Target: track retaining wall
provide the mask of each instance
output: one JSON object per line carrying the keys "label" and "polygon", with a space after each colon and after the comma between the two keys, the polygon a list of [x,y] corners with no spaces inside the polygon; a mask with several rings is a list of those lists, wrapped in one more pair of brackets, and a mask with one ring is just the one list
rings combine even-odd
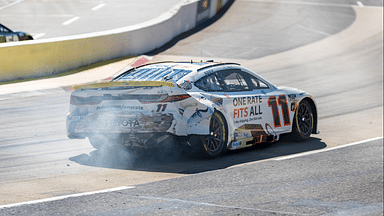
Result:
{"label": "track retaining wall", "polygon": [[157,18],[135,25],[112,30],[81,35],[31,41],[27,41],[7,43],[0,44],[0,81],[5,81],[35,77],[45,76],[59,73],[98,62],[124,56],[133,55],[140,55],[160,47],[164,45],[178,35],[192,29],[197,25],[214,16],[229,0],[185,0]]}

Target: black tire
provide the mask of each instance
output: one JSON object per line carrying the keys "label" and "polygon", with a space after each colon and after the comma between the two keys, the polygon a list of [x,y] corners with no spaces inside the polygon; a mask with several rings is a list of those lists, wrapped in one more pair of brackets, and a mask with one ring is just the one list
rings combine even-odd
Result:
{"label": "black tire", "polygon": [[310,138],[310,136],[312,133],[314,120],[313,113],[311,105],[307,100],[302,100],[296,110],[293,122],[293,126],[291,136],[294,140],[304,141]]}
{"label": "black tire", "polygon": [[200,141],[201,151],[204,157],[211,158],[213,158],[223,153],[227,150],[227,141],[228,131],[227,127],[226,122],[223,116],[217,112],[213,113],[213,114],[211,118],[210,125],[210,135],[202,137],[204,138]]}

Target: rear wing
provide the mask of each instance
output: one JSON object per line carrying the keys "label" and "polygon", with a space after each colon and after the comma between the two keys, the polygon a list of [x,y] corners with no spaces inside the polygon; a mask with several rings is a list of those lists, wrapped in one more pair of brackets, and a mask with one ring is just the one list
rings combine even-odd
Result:
{"label": "rear wing", "polygon": [[159,81],[110,81],[112,82],[96,83],[84,84],[80,85],[76,85],[72,87],[73,90],[84,89],[95,89],[113,87],[146,87],[144,86],[153,87],[159,87],[163,86],[170,87],[175,87],[175,83],[173,82]]}

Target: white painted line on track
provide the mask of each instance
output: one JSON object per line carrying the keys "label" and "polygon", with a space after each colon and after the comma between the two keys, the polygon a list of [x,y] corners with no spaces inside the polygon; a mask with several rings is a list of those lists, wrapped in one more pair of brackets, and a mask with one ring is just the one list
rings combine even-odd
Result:
{"label": "white painted line on track", "polygon": [[358,6],[363,7],[364,7],[364,4],[360,1],[358,1],[356,2]]}
{"label": "white painted line on track", "polygon": [[81,17],[74,17],[62,23],[62,25],[68,25],[74,22],[80,18]]}
{"label": "white painted line on track", "polygon": [[120,187],[102,190],[96,191],[87,192],[83,193],[74,194],[62,196],[49,198],[37,200],[30,201],[18,203],[3,205],[0,206],[0,209],[15,207],[18,207],[24,205],[36,204],[41,203],[54,201],[61,200],[74,197],[79,197],[84,196],[111,192],[134,188],[134,186],[122,186],[124,187]]}
{"label": "white painted line on track", "polygon": [[273,160],[280,161],[295,158],[305,156],[319,153],[324,152],[331,151],[337,149],[343,148],[355,145],[363,144],[368,142],[377,140],[382,139],[384,138],[382,137],[375,137],[377,138],[373,138],[360,141],[343,145],[330,148],[320,149],[322,150],[316,150],[314,151],[301,153],[287,156],[285,156],[278,158],[277,158]]}
{"label": "white painted line on track", "polygon": [[25,0],[19,0],[10,4],[8,4],[2,7],[0,7],[0,10],[4,9],[19,3],[23,2]]}
{"label": "white painted line on track", "polygon": [[32,33],[33,38],[36,39],[37,39],[44,36],[46,33]]}
{"label": "white painted line on track", "polygon": [[101,4],[100,4],[97,6],[96,6],[93,8],[91,10],[95,11],[105,6],[107,4],[103,3]]}

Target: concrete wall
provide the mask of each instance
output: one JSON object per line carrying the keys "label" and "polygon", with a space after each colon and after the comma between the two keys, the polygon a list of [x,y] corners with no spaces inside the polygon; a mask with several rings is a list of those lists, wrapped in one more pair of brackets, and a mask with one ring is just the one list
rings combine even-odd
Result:
{"label": "concrete wall", "polygon": [[210,2],[210,17],[214,17],[218,3],[224,5],[228,2],[228,0],[185,0],[157,18],[141,24],[108,31],[73,36],[49,39],[0,44],[0,81],[6,81],[18,79],[51,75],[77,68],[101,61],[129,55],[139,55],[160,47],[170,41],[176,36],[193,28],[196,26],[197,8],[198,4],[204,1]]}

